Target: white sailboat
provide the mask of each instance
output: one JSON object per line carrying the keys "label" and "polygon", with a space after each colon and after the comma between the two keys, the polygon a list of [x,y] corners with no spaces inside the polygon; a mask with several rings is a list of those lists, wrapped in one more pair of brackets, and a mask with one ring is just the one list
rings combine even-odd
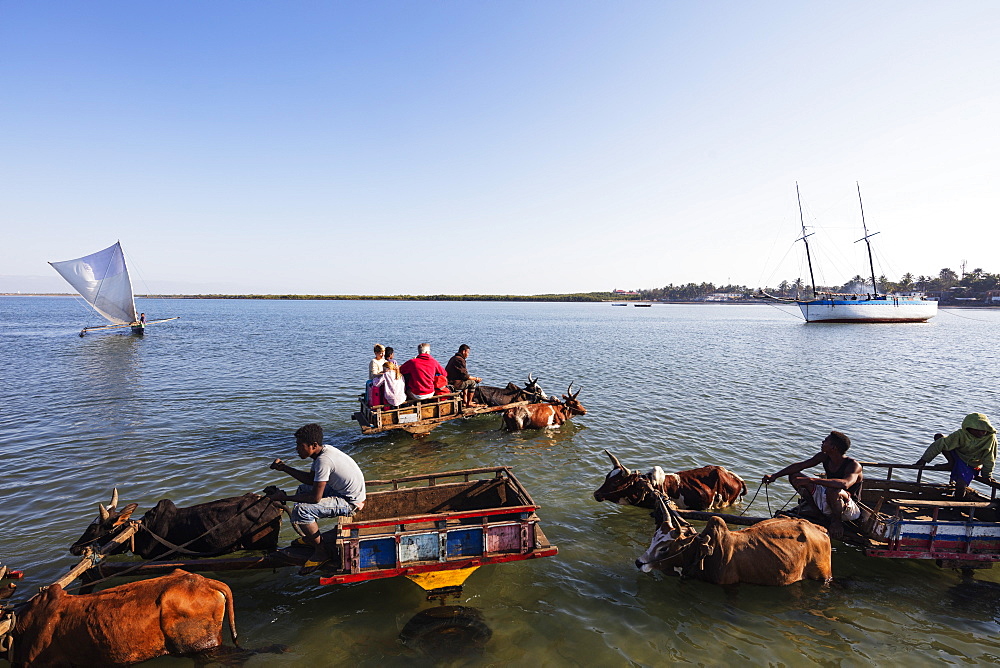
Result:
{"label": "white sailboat", "polygon": [[94,310],[111,324],[102,326],[84,327],[80,334],[81,338],[89,331],[130,327],[134,334],[144,334],[145,325],[177,319],[176,317],[147,322],[144,317],[137,316],[131,283],[120,241],[111,246],[92,254],[77,259],[49,263],[84,299]]}
{"label": "white sailboat", "polygon": [[[851,323],[887,323],[924,322],[936,315],[938,304],[921,296],[888,294],[879,294],[873,264],[870,237],[877,233],[869,233],[865,222],[860,190],[858,185],[859,201],[864,232],[864,238],[857,240],[866,242],[872,281],[873,293],[867,294],[856,293],[844,294],[817,291],[813,271],[807,231],[803,220],[801,201],[799,197],[800,222],[802,229],[802,238],[806,252],[812,286],[812,299],[795,299],[806,322]],[[797,198],[799,196],[798,183],[796,185]]]}

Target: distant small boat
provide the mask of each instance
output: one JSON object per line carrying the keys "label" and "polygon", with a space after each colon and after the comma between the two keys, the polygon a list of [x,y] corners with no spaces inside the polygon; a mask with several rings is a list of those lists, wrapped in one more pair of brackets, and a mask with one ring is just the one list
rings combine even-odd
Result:
{"label": "distant small boat", "polygon": [[651,304],[643,304],[637,303],[633,305],[636,307],[650,307],[653,305]]}
{"label": "distant small boat", "polygon": [[115,329],[129,327],[134,334],[144,335],[146,325],[177,319],[176,317],[146,322],[143,315],[140,319],[136,312],[132,287],[120,241],[112,246],[87,256],[67,261],[49,263],[84,299],[94,310],[111,324],[102,326],[84,327],[80,333],[81,338],[89,331]]}
{"label": "distant small boat", "polygon": [[626,306],[629,304],[625,303],[612,303],[612,306]]}

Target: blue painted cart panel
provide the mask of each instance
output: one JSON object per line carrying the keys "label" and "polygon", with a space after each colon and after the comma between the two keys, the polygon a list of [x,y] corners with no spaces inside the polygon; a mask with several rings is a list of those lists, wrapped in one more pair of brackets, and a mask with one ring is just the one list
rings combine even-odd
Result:
{"label": "blue painted cart panel", "polygon": [[483,528],[473,528],[460,530],[452,531],[447,534],[447,557],[479,556],[483,554]]}
{"label": "blue painted cart panel", "polygon": [[391,568],[396,566],[396,543],[393,537],[364,540],[359,542],[359,564],[361,569],[374,567],[381,568]]}
{"label": "blue painted cart panel", "polygon": [[430,533],[405,535],[401,537],[399,547],[400,562],[404,563],[408,562],[417,561],[440,560],[440,542],[439,533]]}

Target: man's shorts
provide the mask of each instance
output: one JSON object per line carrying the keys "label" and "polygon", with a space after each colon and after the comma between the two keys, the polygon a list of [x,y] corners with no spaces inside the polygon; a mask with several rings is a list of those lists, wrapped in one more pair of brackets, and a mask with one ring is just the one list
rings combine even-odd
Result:
{"label": "man's shorts", "polygon": [[[297,503],[291,513],[291,523],[296,524],[310,524],[324,518],[343,516],[352,516],[356,509],[345,499],[338,496],[331,495],[323,498],[317,503]],[[296,494],[302,494],[312,492],[312,486],[304,484],[298,487]]]}
{"label": "man's shorts", "polygon": [[453,387],[455,392],[465,390],[474,389],[477,385],[476,381],[470,379],[465,380],[461,380],[449,381],[449,384]]}
{"label": "man's shorts", "polygon": [[950,477],[951,481],[961,481],[967,486],[971,483],[974,477],[980,472],[981,468],[974,468],[959,457],[955,455]]}
{"label": "man's shorts", "polygon": [[[813,494],[813,500],[824,515],[832,516],[833,511],[829,506],[826,496],[827,488],[816,484]],[[860,509],[853,497],[849,497],[848,501],[844,505],[844,511],[842,519],[847,521],[857,519],[861,513]]]}

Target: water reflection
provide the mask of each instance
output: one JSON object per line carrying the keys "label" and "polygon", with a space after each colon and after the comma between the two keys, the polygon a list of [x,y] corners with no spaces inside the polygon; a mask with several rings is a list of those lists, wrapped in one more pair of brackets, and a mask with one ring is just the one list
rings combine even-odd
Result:
{"label": "water reflection", "polygon": [[71,347],[64,366],[68,386],[73,387],[77,393],[76,401],[93,412],[93,417],[116,432],[129,430],[141,424],[145,417],[143,402],[135,400],[141,393],[143,381],[140,357],[144,341],[143,337],[126,334],[104,334],[84,338]]}
{"label": "water reflection", "polygon": [[433,662],[448,661],[481,656],[485,646],[492,636],[492,631],[487,624],[481,611],[472,607],[457,605],[441,605],[423,610],[408,621],[400,633],[399,638],[404,645],[415,650]]}

